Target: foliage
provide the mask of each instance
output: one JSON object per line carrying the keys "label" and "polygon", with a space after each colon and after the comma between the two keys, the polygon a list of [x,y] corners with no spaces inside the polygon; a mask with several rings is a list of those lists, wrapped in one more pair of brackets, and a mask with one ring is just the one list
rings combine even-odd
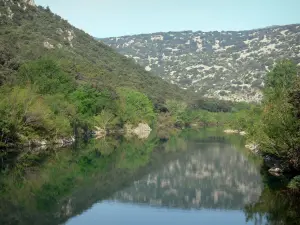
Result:
{"label": "foliage", "polygon": [[6,87],[2,87],[0,91],[3,97],[0,101],[1,130],[0,134],[1,138],[0,142],[5,145],[10,144],[23,138],[27,139],[29,137],[34,138],[48,135],[48,138],[53,138],[57,135],[65,135],[70,133],[71,128],[66,117],[55,115],[42,96],[35,93],[30,87],[26,88],[16,86],[12,88]]}
{"label": "foliage", "polygon": [[251,107],[246,110],[241,110],[232,114],[232,119],[228,121],[228,124],[231,128],[245,131],[246,129],[250,136],[254,133],[256,132],[255,127],[258,120],[259,122],[260,117],[262,113],[261,106],[259,105],[252,105]]}
{"label": "foliage", "polygon": [[296,64],[295,64],[289,60],[283,60],[279,62],[278,62],[276,66],[273,69],[273,70],[268,73],[267,74],[265,78],[265,87],[263,91],[264,91],[264,99],[266,103],[268,102],[272,103],[272,101],[276,101],[279,99],[288,97],[286,95],[290,89],[291,88],[292,88],[294,83],[297,76],[297,69]]}
{"label": "foliage", "polygon": [[112,113],[108,111],[102,110],[101,113],[95,116],[94,119],[95,126],[97,126],[105,130],[110,126],[114,125],[118,122],[118,118]]}
{"label": "foliage", "polygon": [[175,115],[179,115],[183,113],[186,109],[187,108],[187,104],[184,102],[173,100],[167,100],[166,102],[166,106],[171,114]]}
{"label": "foliage", "polygon": [[18,72],[17,77],[19,83],[23,84],[27,84],[29,83],[37,87],[37,92],[41,94],[49,94],[62,93],[67,94],[74,90],[75,84],[74,80],[67,74],[63,72],[59,66],[55,61],[46,59],[40,59],[40,60],[29,62],[21,66]]}
{"label": "foliage", "polygon": [[[126,122],[134,123],[147,122],[151,125],[156,116],[153,109],[153,105],[163,105],[166,98],[183,99],[188,95],[185,91],[147,72],[133,61],[117,53],[112,49],[92,37],[81,30],[77,29],[47,8],[30,6],[23,1],[10,1],[0,5],[1,18],[0,45],[0,84],[1,94],[2,98],[0,107],[1,119],[0,144],[6,146],[13,144],[26,142],[30,139],[50,139],[78,134],[90,130],[95,123],[105,125],[121,125]],[[28,103],[32,112],[29,117],[21,102]],[[12,11],[12,18],[7,16],[7,7]],[[107,114],[113,114],[114,120],[107,120]],[[13,102],[14,95],[18,97],[18,102]],[[18,89],[20,92],[17,96]]]}
{"label": "foliage", "polygon": [[79,114],[89,116],[95,115],[100,112],[104,109],[114,109],[114,103],[111,98],[110,94],[107,90],[103,91],[100,91],[95,88],[88,86],[80,86],[80,87],[76,89],[73,93],[70,94],[69,98],[71,102],[75,105]]}
{"label": "foliage", "polygon": [[206,110],[212,112],[236,112],[241,110],[245,110],[249,108],[249,104],[242,102],[234,102],[221,100],[215,99],[195,98],[197,99],[193,99],[189,105],[189,108],[198,110],[196,109]]}
{"label": "foliage", "polygon": [[[81,30],[77,29],[59,16],[54,14],[49,10],[39,7],[28,6],[24,1],[9,1],[5,5],[0,5],[1,19],[0,44],[0,84],[10,82],[16,79],[16,71],[21,67],[22,74],[26,80],[29,78],[37,82],[41,92],[48,93],[60,89],[63,83],[77,81],[76,83],[92,85],[103,87],[110,87],[114,89],[118,87],[127,87],[134,88],[144,93],[155,102],[162,102],[166,98],[179,98],[183,99],[187,92],[179,88],[146,71],[132,60],[125,57],[117,53],[112,49]],[[28,62],[42,58],[47,57],[43,65],[40,63],[27,65]],[[13,15],[12,19],[6,16],[7,12],[7,6],[11,8]],[[70,84],[70,88],[65,86],[64,92],[68,92],[74,86]],[[49,62],[54,61],[60,66],[61,72],[57,67]],[[35,70],[35,74],[27,73],[27,69]],[[48,48],[44,47],[45,42],[54,47]],[[62,84],[58,83],[54,77],[59,78]],[[45,82],[42,81],[46,78]]]}
{"label": "foliage", "polygon": [[153,120],[155,119],[155,115],[153,105],[152,103],[146,95],[140,92],[127,88],[118,88],[117,92],[119,96],[118,103],[118,113],[123,123],[129,123],[136,124],[140,122],[146,122],[152,124]]}
{"label": "foliage", "polygon": [[[42,162],[40,158],[44,157],[40,151],[31,151],[28,153],[23,153],[18,157],[16,167],[10,166],[8,170],[1,173],[0,178],[1,196],[0,213],[5,215],[0,217],[1,224],[6,224],[16,218],[21,219],[23,223],[30,223],[29,221],[41,224],[58,224],[65,223],[69,217],[83,211],[94,203],[108,198],[116,191],[124,187],[126,183],[132,182],[146,173],[141,167],[146,166],[149,162],[153,150],[157,144],[157,139],[150,139],[144,142],[136,139],[131,141],[108,138],[104,140],[91,140],[87,143],[80,142],[73,148],[64,148],[63,151],[56,151],[52,149],[48,149],[48,154]],[[69,203],[68,199],[73,198],[74,195],[77,196],[72,203],[72,211],[57,217],[58,213],[64,212],[64,208]],[[93,193],[87,192],[91,188],[93,189]],[[86,202],[87,193],[90,197]],[[35,165],[30,162],[36,161]]]}
{"label": "foliage", "polygon": [[247,205],[244,210],[248,221],[252,221],[256,223],[263,220],[267,220],[269,224],[284,224],[295,225],[299,224],[299,212],[300,208],[299,207],[299,203],[300,197],[299,192],[289,192],[281,190],[272,190],[271,188],[265,187],[258,201],[255,203]]}
{"label": "foliage", "polygon": [[264,100],[261,106],[253,111],[249,111],[248,116],[250,119],[241,126],[248,128],[250,138],[258,144],[259,144],[261,151],[266,154],[272,154],[284,160],[295,170],[300,171],[300,138],[299,129],[300,129],[298,97],[300,91],[299,78],[297,78],[297,66],[290,61],[285,60],[278,63],[271,72],[268,73],[266,77],[264,92]]}
{"label": "foliage", "polygon": [[289,183],[287,187],[291,189],[297,190],[300,189],[300,175],[296,176],[289,182]]}

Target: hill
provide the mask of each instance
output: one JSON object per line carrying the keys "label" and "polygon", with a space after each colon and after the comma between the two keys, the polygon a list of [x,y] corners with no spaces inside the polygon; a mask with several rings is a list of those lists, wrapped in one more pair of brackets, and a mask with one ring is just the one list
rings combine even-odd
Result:
{"label": "hill", "polygon": [[284,58],[292,59],[296,64],[300,64],[300,24],[293,24],[295,25],[275,26],[260,29],[241,31],[220,31],[204,32],[200,31],[164,32],[149,34],[143,34],[130,36],[116,37],[101,39],[102,42],[114,48],[120,53],[129,58],[133,59],[147,70],[159,75],[165,80],[178,85],[182,88],[191,90],[196,93],[207,96],[227,100],[256,102],[261,99],[261,89],[264,85],[263,79],[266,73],[271,70],[277,61]]}
{"label": "hill", "polygon": [[0,7],[0,84],[11,82],[14,78],[14,74],[23,63],[45,56],[55,59],[66,72],[80,83],[94,83],[115,88],[116,87],[124,86],[133,87],[145,93],[150,97],[154,99],[169,97],[179,98],[184,95],[182,90],[152,75],[139,66],[132,60],[120,55],[109,47],[99,42],[95,41],[93,37],[81,30],[77,29],[59,16],[52,13],[50,9],[35,5],[34,1],[30,0],[0,0]]}
{"label": "hill", "polygon": [[108,129],[108,124],[118,128],[127,123],[136,124],[143,122],[153,125],[156,115],[154,110],[159,110],[164,104],[166,99],[174,99],[183,100],[189,97],[186,91],[146,71],[132,59],[128,59],[106,45],[99,42],[83,31],[76,28],[60,17],[52,13],[50,9],[35,5],[34,0],[0,0],[0,7],[0,143],[0,147],[13,146],[18,143],[39,145],[54,141],[59,143],[69,141],[71,136],[79,134],[86,134],[96,126]]}

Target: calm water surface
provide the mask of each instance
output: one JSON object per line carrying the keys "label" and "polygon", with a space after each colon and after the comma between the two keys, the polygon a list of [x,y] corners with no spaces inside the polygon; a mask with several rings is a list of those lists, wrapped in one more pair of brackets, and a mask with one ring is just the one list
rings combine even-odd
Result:
{"label": "calm water surface", "polygon": [[88,143],[80,143],[76,147],[59,150],[43,150],[41,154],[37,151],[19,155],[10,161],[9,165],[2,165],[4,171],[0,177],[1,191],[0,224],[66,224],[70,225],[89,224],[109,224],[113,225],[126,224],[135,225],[146,224],[231,224],[267,224],[269,219],[267,209],[263,212],[255,210],[260,207],[256,205],[262,197],[263,189],[262,178],[260,174],[260,161],[252,156],[242,147],[244,144],[242,138],[237,136],[224,136],[223,132],[216,131],[203,130],[199,131],[187,131],[175,136],[170,136],[169,140],[163,142],[154,136],[145,141],[119,139],[93,140]]}

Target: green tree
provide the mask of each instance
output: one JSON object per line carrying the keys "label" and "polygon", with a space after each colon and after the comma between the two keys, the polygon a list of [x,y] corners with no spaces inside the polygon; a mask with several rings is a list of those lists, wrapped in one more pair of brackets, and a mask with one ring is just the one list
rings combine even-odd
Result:
{"label": "green tree", "polygon": [[0,92],[3,97],[0,101],[0,118],[1,116],[0,125],[0,142],[4,145],[11,144],[15,142],[24,141],[35,138],[44,137],[48,137],[45,139],[50,139],[59,136],[71,135],[72,131],[68,118],[62,115],[55,115],[43,97],[33,91],[30,87],[26,88],[16,86],[12,88],[8,87],[1,87]]}
{"label": "green tree", "polygon": [[21,85],[28,85],[28,83],[32,84],[32,85],[36,86],[37,92],[41,94],[49,94],[62,93],[66,94],[69,93],[75,89],[75,83],[70,75],[64,73],[56,62],[50,59],[44,59],[46,58],[30,62],[29,62],[21,66],[17,75],[18,81]]}
{"label": "green tree", "polygon": [[95,126],[97,126],[105,130],[111,125],[115,125],[117,122],[118,121],[115,115],[112,113],[108,111],[102,110],[101,113],[95,116],[94,119]]}
{"label": "green tree", "polygon": [[279,62],[278,62],[273,69],[273,70],[268,73],[267,74],[265,78],[265,87],[263,91],[264,93],[264,100],[268,102],[272,101],[276,101],[276,100],[281,98],[285,98],[287,93],[292,87],[294,83],[297,76],[297,68],[296,64],[289,60],[283,60]]}
{"label": "green tree", "polygon": [[122,121],[122,122],[127,123],[131,123],[136,124],[140,122],[143,122],[152,123],[155,118],[154,108],[152,103],[146,95],[142,93],[129,88],[119,88],[117,91],[119,98],[117,103],[118,105],[118,114]]}
{"label": "green tree", "polygon": [[187,107],[187,104],[185,102],[174,100],[167,100],[166,103],[166,105],[168,109],[171,113],[171,114],[175,116],[179,116],[180,114],[184,113]]}
{"label": "green tree", "polygon": [[251,126],[255,128],[252,131],[253,139],[259,144],[262,151],[266,153],[275,155],[283,159],[292,167],[297,170],[300,170],[300,132],[299,134],[300,126],[299,119],[297,115],[299,115],[298,103],[299,83],[297,79],[297,69],[296,65],[289,61],[285,60],[278,63],[271,72],[266,75],[266,85],[264,91],[264,99],[262,107],[261,117]]}

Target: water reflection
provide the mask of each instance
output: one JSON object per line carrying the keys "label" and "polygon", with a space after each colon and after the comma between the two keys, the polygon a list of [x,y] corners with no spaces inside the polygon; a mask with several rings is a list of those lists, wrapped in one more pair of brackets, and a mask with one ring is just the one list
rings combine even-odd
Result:
{"label": "water reflection", "polygon": [[235,149],[232,145],[220,143],[210,143],[196,144],[192,142],[188,144],[191,150],[180,155],[175,159],[165,165],[156,172],[152,172],[140,180],[135,181],[132,185],[124,190],[115,193],[112,199],[124,202],[137,203],[141,203],[149,205],[160,206],[171,208],[196,209],[205,208],[228,209],[242,209],[246,203],[253,202],[257,200],[261,192],[261,182],[259,172],[257,166],[248,162],[246,157],[240,152]]}
{"label": "water reflection", "polygon": [[[9,159],[9,164],[4,164],[0,179],[0,224],[46,224],[115,224],[170,224],[185,224],[189,223],[202,224],[242,224],[246,222],[245,212],[251,224],[260,221],[260,225],[266,222],[263,215],[273,208],[265,208],[261,211],[260,200],[267,196],[265,190],[261,193],[261,182],[259,172],[259,159],[250,157],[243,147],[243,138],[236,136],[224,136],[223,132],[203,130],[199,132],[186,131],[178,135],[170,137],[168,141],[162,142],[154,134],[148,140],[142,141],[135,139],[108,138],[104,140],[92,140],[88,143],[80,143],[73,148],[67,148],[58,150],[50,149],[42,152],[36,151],[24,152]],[[285,215],[283,211],[291,210],[286,206],[280,215]],[[273,192],[267,198],[274,199]],[[264,212],[258,217],[258,212]]]}
{"label": "water reflection", "polygon": [[259,200],[246,205],[244,209],[246,217],[248,221],[253,221],[257,224],[261,224],[262,219],[267,217],[268,225],[300,225],[300,192],[296,191],[286,190],[286,178],[282,177],[274,177],[270,175],[265,171],[261,171],[264,179],[264,188],[259,198]]}

